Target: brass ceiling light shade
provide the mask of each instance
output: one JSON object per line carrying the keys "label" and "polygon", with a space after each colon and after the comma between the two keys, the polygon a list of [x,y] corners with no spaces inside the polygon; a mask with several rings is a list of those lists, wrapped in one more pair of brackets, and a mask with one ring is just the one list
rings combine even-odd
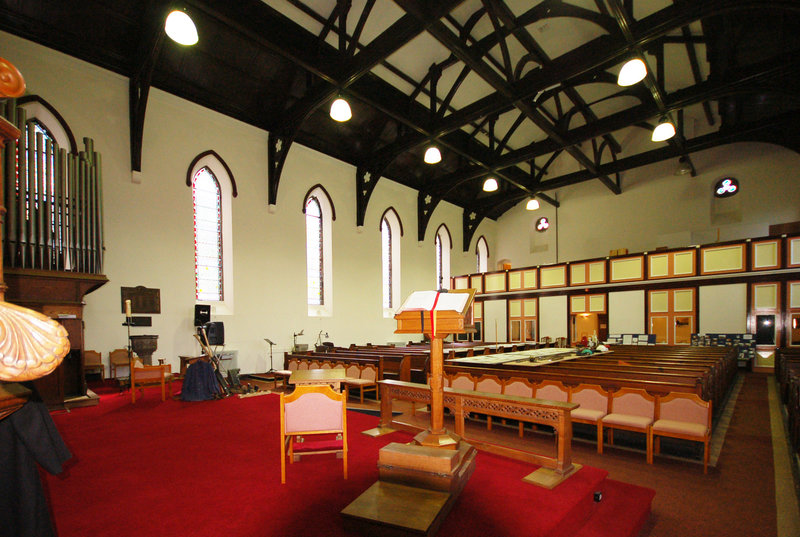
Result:
{"label": "brass ceiling light shade", "polygon": [[674,124],[665,117],[660,120],[658,125],[654,129],[652,133],[651,140],[654,142],[659,142],[668,140],[677,134]]}
{"label": "brass ceiling light shade", "polygon": [[498,188],[498,184],[497,180],[493,177],[488,177],[484,182],[483,186],[483,190],[487,192],[495,192]]}
{"label": "brass ceiling light shade", "polygon": [[169,37],[179,44],[188,46],[196,44],[199,39],[196,27],[189,15],[180,10],[173,10],[167,17],[165,23],[165,32]]}
{"label": "brass ceiling light shade", "polygon": [[330,109],[330,117],[336,121],[341,122],[345,122],[352,118],[352,113],[349,103],[342,97],[338,96],[333,102]]}
{"label": "brass ceiling light shade", "polygon": [[625,63],[619,73],[618,76],[617,84],[624,87],[633,85],[644,79],[647,73],[647,69],[643,60],[639,58],[633,58]]}
{"label": "brass ceiling light shade", "polygon": [[440,150],[434,145],[430,145],[426,150],[424,157],[424,162],[428,164],[436,164],[440,162],[442,158]]}
{"label": "brass ceiling light shade", "polygon": [[535,198],[531,198],[527,201],[526,206],[526,210],[531,211],[532,211],[536,210],[540,208],[540,204]]}

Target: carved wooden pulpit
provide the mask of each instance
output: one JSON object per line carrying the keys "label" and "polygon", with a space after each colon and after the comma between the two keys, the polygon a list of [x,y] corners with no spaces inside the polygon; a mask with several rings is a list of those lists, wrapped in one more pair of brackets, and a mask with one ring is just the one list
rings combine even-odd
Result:
{"label": "carved wooden pulpit", "polygon": [[428,334],[430,338],[431,423],[429,429],[417,435],[414,440],[422,446],[443,447],[457,450],[460,439],[453,433],[446,431],[443,425],[443,339],[451,334],[474,332],[474,326],[469,324],[468,312],[475,295],[475,289],[460,289],[447,291],[419,291],[411,294],[399,309],[395,317],[397,321],[397,333],[419,333]]}

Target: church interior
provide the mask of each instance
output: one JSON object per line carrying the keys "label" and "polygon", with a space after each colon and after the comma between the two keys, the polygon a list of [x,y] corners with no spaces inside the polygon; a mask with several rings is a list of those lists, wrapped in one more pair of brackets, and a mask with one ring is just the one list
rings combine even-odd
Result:
{"label": "church interior", "polygon": [[[799,113],[800,6],[793,2],[750,0],[240,0],[106,0],[18,2],[0,0],[0,193],[2,244],[0,297],[0,481],[5,482],[0,535],[242,535],[551,535],[644,537],[718,534],[788,537],[800,534],[800,142]],[[211,482],[227,490],[214,510],[201,507]],[[215,471],[202,464],[213,451]]]}

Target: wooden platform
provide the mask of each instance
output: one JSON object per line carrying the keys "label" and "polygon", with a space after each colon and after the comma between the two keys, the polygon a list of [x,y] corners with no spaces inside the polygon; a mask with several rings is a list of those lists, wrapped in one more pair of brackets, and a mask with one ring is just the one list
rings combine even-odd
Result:
{"label": "wooden platform", "polygon": [[465,442],[461,442],[457,450],[434,448],[410,444],[390,444],[381,450],[378,466],[381,478],[341,512],[348,528],[362,535],[393,536],[434,535],[452,508],[475,469],[476,449]]}
{"label": "wooden platform", "polygon": [[344,518],[346,527],[365,535],[397,537],[401,536],[416,535],[431,536],[436,532],[447,514],[453,495],[447,492],[431,490],[394,483],[378,481],[340,512]]}

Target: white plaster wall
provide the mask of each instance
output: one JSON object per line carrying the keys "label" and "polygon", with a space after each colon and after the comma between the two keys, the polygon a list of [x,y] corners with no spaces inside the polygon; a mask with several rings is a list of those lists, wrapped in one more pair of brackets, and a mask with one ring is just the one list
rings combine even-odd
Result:
{"label": "white plaster wall", "polygon": [[483,304],[483,340],[488,343],[503,342],[507,341],[507,300],[486,300]]}
{"label": "white plaster wall", "polygon": [[[671,160],[624,172],[622,176],[622,195],[615,195],[597,180],[549,192],[562,204],[558,210],[543,201],[538,211],[526,211],[522,202],[498,220],[497,258],[509,258],[514,267],[529,266],[607,256],[610,250],[626,248],[631,252],[648,251],[660,246],[677,247],[768,235],[769,225],[800,220],[800,190],[797,186],[800,155],[783,147],[760,143],[736,143],[691,154],[698,172],[698,177],[673,175],[677,161]],[[741,193],[733,198],[718,200],[712,196],[713,183],[725,176],[734,176],[740,181]],[[552,224],[550,230],[544,234],[535,232],[532,225],[539,216],[547,216]]]}
{"label": "white plaster wall", "polygon": [[699,287],[699,322],[698,333],[747,333],[747,283],[730,284]]}
{"label": "white plaster wall", "polygon": [[[444,201],[435,209],[422,242],[417,241],[417,191],[382,178],[372,194],[362,231],[356,230],[355,168],[295,143],[290,149],[280,181],[276,212],[267,212],[267,132],[216,113],[156,89],[151,89],[145,119],[141,184],[131,183],[128,114],[128,79],[0,31],[0,50],[25,76],[29,93],[40,95],[59,111],[79,141],[83,136],[94,138],[96,150],[102,154],[105,248],[104,271],[110,282],[85,297],[85,347],[103,352],[105,362],[109,351],[126,345],[126,331],[120,311],[120,286],[143,286],[161,289],[161,314],[152,315],[153,327],[132,329],[133,334],[158,334],[159,342],[155,357],[164,359],[177,370],[180,354],[197,354],[199,347],[193,338],[194,272],[191,189],[184,184],[188,166],[196,155],[212,148],[230,167],[238,188],[238,197],[232,200],[233,260],[235,304],[232,314],[213,318],[225,323],[226,349],[239,350],[238,365],[242,373],[265,371],[269,359],[265,337],[277,343],[273,350],[275,366],[282,364],[282,353],[292,346],[292,334],[304,330],[297,343],[314,344],[320,330],[337,344],[418,340],[422,336],[394,335],[395,320],[382,317],[379,218],[392,205],[400,217],[404,232],[401,241],[401,298],[415,290],[434,288],[434,233],[440,224],[446,224],[452,237],[451,266],[452,275],[475,272],[474,242],[483,234],[489,245],[491,266],[495,250],[496,222],[482,221],[466,253],[462,252],[462,210]],[[336,220],[333,224],[333,316],[313,319],[307,316],[305,277],[305,222],[302,210],[305,192],[318,183],[325,187],[335,206]]]}
{"label": "white plaster wall", "polygon": [[550,337],[553,339],[560,337],[568,337],[568,325],[567,298],[564,294],[560,296],[544,296],[539,298],[539,331],[540,337]]}
{"label": "white plaster wall", "polygon": [[609,335],[616,334],[640,334],[647,333],[645,325],[645,294],[643,290],[632,291],[608,292],[608,299],[609,325]]}

